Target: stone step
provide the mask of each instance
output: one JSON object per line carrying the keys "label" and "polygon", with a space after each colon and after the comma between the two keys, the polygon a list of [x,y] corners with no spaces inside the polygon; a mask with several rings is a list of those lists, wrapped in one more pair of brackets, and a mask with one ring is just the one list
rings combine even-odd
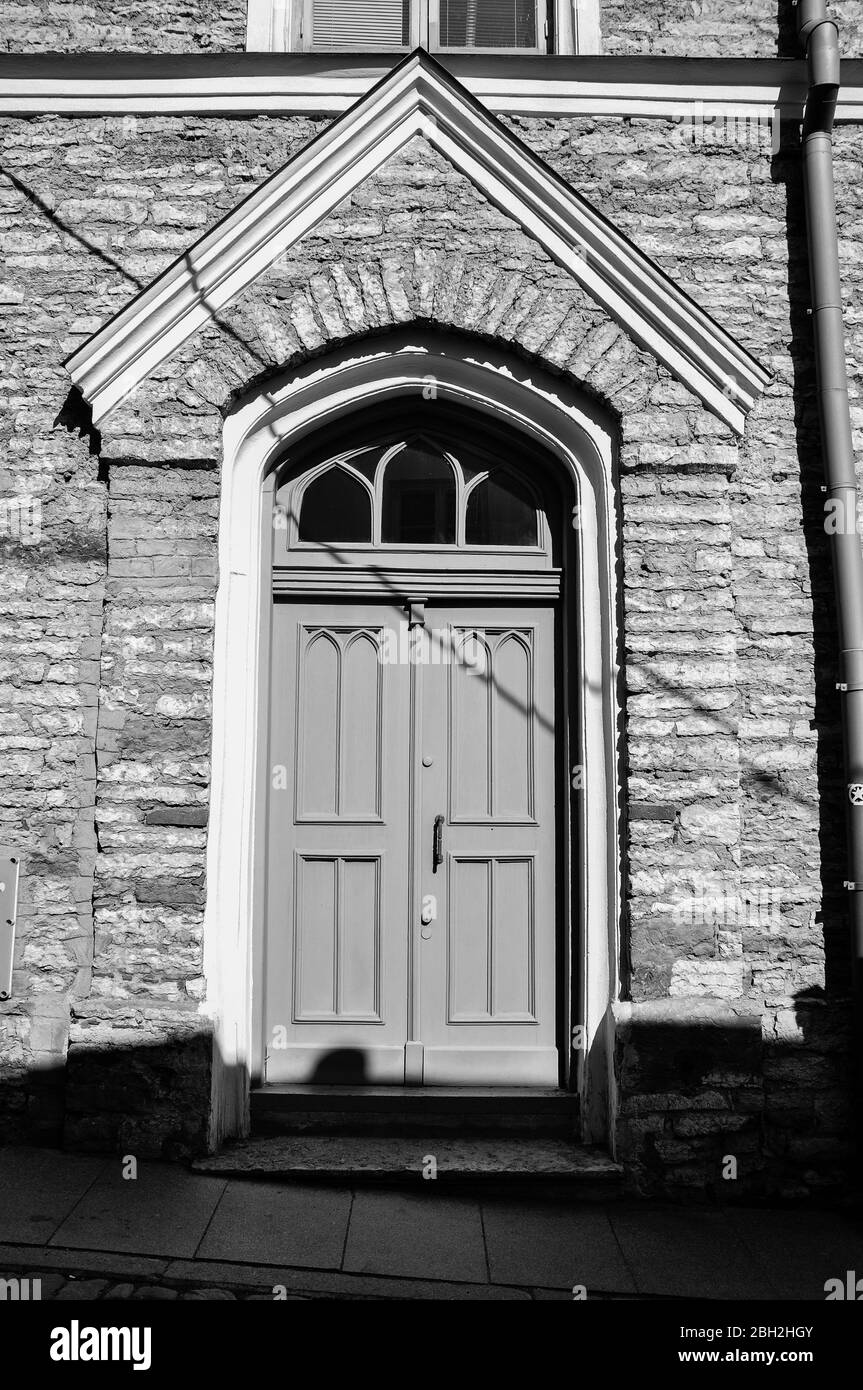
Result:
{"label": "stone step", "polygon": [[531,1088],[357,1087],[280,1085],[256,1089],[251,1095],[251,1120],[253,1136],[300,1134],[396,1135],[437,1134],[455,1139],[469,1135],[507,1136],[532,1135],[574,1140],[577,1134],[578,1098],[564,1090]]}
{"label": "stone step", "polygon": [[556,1139],[538,1137],[514,1138],[446,1138],[437,1133],[411,1136],[383,1137],[347,1135],[304,1135],[261,1138],[232,1142],[216,1155],[194,1161],[195,1171],[226,1177],[316,1181],[339,1181],[353,1185],[368,1183],[404,1184],[431,1188],[431,1178],[445,1186],[464,1185],[499,1186],[510,1192],[512,1185],[540,1187],[546,1195],[573,1195],[604,1200],[621,1194],[622,1168],[601,1151]]}

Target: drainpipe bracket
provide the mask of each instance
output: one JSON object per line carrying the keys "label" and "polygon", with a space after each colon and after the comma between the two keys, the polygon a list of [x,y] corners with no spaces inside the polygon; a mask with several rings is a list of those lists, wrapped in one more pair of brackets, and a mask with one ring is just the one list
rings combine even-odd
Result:
{"label": "drainpipe bracket", "polygon": [[863,689],[863,650],[855,647],[841,650],[839,660],[839,667],[840,679],[837,683],[837,689],[844,691],[854,691]]}

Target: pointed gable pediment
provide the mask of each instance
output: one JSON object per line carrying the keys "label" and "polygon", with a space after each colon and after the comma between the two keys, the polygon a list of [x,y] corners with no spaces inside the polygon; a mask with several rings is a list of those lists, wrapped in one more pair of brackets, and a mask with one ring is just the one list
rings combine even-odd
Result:
{"label": "pointed gable pediment", "polygon": [[235,209],[67,360],[72,380],[91,404],[96,424],[184,342],[241,293],[415,136],[423,136],[488,198],[514,220],[637,341],[733,429],[742,434],[745,417],[766,386],[769,376],[745,350],[646,256],[495,118],[428,54],[420,50],[410,56]]}

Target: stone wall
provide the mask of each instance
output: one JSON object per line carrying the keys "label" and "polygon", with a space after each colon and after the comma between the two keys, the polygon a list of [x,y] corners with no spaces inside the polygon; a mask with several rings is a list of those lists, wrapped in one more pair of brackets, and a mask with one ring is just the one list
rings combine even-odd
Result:
{"label": "stone wall", "polygon": [[[625,55],[650,54],[683,57],[799,57],[799,47],[796,36],[796,14],[791,0],[658,0],[648,5],[635,5],[629,0],[600,0],[601,43],[603,53]],[[841,53],[847,57],[863,57],[863,0],[833,0],[827,8],[839,24]]]}
{"label": "stone wall", "polygon": [[[320,127],[310,120],[44,119],[0,124],[6,418],[0,425],[10,490],[37,492],[43,503],[41,544],[6,543],[16,647],[0,688],[7,837],[26,861],[13,1002],[0,1006],[1,1096],[23,1132],[65,1133],[67,1141],[177,1152],[202,1144],[209,1066],[201,946],[209,745],[209,683],[220,441],[224,413],[254,383],[339,343],[418,319],[489,338],[574,379],[605,401],[619,421],[626,692],[625,971],[618,1063],[623,1092],[621,1150],[638,1185],[721,1186],[724,1158],[738,1159],[738,1190],[810,1190],[835,1179],[848,1127],[841,764],[829,560],[823,527],[798,156],[791,131],[775,155],[768,138],[699,140],[666,121],[512,120],[512,129],[608,216],[774,373],[741,443],[615,325],[520,230],[420,141],[382,170],[116,410],[95,436],[59,362]],[[842,128],[836,157],[857,427],[862,426],[859,132]],[[137,1082],[124,1097],[116,1079],[124,1055]],[[22,1078],[39,1061],[38,1085]]]}
{"label": "stone wall", "polygon": [[147,53],[182,53],[245,50],[247,0],[184,0],[179,4],[163,4],[156,0],[0,0],[0,51],[24,53],[113,51]]}
{"label": "stone wall", "polygon": [[[208,659],[214,579],[214,477],[181,470],[156,476],[129,468],[130,494],[123,498],[124,476],[100,464],[101,441],[71,390],[62,360],[197,236],[205,223],[287,159],[315,130],[309,123],[150,121],[114,118],[71,121],[40,119],[0,123],[0,313],[3,329],[0,496],[8,500],[2,537],[4,642],[0,713],[3,742],[3,841],[24,858],[12,1001],[0,1007],[0,1120],[7,1134],[57,1136],[64,1123],[64,1074],[70,1035],[80,1065],[70,1071],[91,1109],[101,1093],[107,1119],[76,1124],[79,1139],[109,1132],[118,1097],[99,1075],[107,1025],[121,1051],[134,1030],[145,1060],[166,1030],[199,1032],[202,851],[209,729],[185,712],[156,710],[162,684],[146,669],[148,641],[170,672],[175,705],[200,678],[200,657]],[[143,723],[156,723],[142,779],[141,813],[152,825],[149,854],[138,854],[123,818],[128,776]],[[187,1127],[181,1086],[161,1088],[165,1140]],[[123,648],[124,587],[137,578],[141,626]],[[98,717],[100,774],[107,791],[100,825],[96,819],[97,710],[103,680],[103,709]],[[134,866],[134,889],[118,899],[114,869],[118,861]],[[198,1143],[207,1103],[208,1067],[198,1067]],[[201,500],[204,516],[183,526],[183,495]],[[130,521],[129,496],[140,496],[140,515]],[[117,977],[105,988],[103,959]],[[186,864],[189,840],[197,858]],[[193,805],[182,808],[184,786]]]}

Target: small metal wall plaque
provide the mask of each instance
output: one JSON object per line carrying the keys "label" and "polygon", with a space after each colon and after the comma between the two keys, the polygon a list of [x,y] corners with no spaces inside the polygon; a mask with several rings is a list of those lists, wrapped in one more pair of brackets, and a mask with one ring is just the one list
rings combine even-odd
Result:
{"label": "small metal wall plaque", "polygon": [[18,856],[10,851],[0,849],[0,1001],[9,1000],[12,992],[12,975],[20,861]]}

